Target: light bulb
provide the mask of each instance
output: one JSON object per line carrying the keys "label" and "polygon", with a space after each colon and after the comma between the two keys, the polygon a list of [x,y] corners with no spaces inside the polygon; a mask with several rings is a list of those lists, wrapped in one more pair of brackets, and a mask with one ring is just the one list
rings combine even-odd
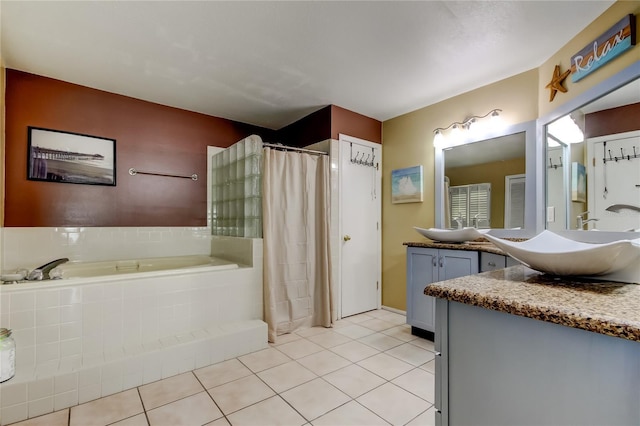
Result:
{"label": "light bulb", "polygon": [[436,130],[433,142],[434,147],[437,148],[443,148],[445,144],[445,138],[441,131],[440,130]]}
{"label": "light bulb", "polygon": [[451,144],[455,146],[455,145],[459,144],[462,138],[461,130],[458,126],[458,124],[454,124],[452,128],[450,137],[451,141]]}

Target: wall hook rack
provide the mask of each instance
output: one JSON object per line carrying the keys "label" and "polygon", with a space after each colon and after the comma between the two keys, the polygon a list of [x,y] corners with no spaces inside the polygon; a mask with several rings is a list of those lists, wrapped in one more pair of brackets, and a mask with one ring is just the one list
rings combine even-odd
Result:
{"label": "wall hook rack", "polygon": [[196,181],[198,180],[198,176],[197,174],[193,174],[189,176],[185,175],[181,175],[161,173],[144,171],[138,170],[134,168],[130,168],[128,172],[132,176],[139,174],[151,175],[156,176],[171,177],[189,179]]}
{"label": "wall hook rack", "polygon": [[606,165],[607,162],[613,161],[617,162],[623,160],[627,160],[629,161],[638,158],[640,158],[640,153],[636,152],[636,147],[635,144],[632,148],[633,152],[633,155],[629,154],[625,155],[624,150],[621,146],[620,151],[621,154],[620,157],[616,156],[612,156],[611,150],[607,150],[608,154],[609,154],[609,158],[605,157],[603,157],[603,161]]}

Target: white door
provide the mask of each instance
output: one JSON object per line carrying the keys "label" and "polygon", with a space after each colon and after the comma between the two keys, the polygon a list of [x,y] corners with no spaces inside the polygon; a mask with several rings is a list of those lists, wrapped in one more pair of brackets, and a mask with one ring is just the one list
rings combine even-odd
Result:
{"label": "white door", "polygon": [[380,240],[381,192],[380,164],[381,156],[380,145],[341,135],[340,152],[341,161],[340,170],[340,227],[341,263],[341,301],[340,318],[379,308],[380,304],[380,262],[381,244]]}

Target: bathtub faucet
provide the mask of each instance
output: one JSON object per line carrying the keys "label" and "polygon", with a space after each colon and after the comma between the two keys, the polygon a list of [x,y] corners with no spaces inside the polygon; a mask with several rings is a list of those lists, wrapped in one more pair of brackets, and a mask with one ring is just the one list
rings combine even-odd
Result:
{"label": "bathtub faucet", "polygon": [[40,280],[46,280],[50,279],[49,272],[54,268],[68,261],[68,258],[60,258],[45,264],[35,269],[28,274],[27,279],[31,281]]}

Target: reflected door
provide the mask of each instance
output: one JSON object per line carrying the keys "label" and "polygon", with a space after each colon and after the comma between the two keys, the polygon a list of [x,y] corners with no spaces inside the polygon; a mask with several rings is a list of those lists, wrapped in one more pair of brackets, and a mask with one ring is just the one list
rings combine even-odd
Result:
{"label": "reflected door", "polygon": [[640,229],[640,213],[632,209],[620,208],[615,211],[611,211],[606,209],[616,210],[615,205],[628,205],[640,208],[640,158],[633,158],[634,148],[636,153],[640,155],[640,132],[632,132],[622,134],[596,138],[588,140],[589,162],[587,169],[588,201],[589,218],[596,218],[600,220],[587,224],[588,228],[611,231],[626,231]]}

